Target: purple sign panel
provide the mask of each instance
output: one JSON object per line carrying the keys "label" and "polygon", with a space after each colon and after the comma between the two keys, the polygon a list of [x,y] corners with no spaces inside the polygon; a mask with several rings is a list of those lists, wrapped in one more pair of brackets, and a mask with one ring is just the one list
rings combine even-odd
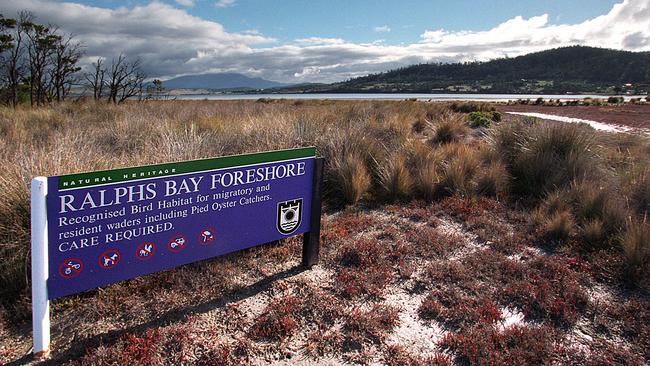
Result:
{"label": "purple sign panel", "polygon": [[48,178],[47,208],[49,269],[48,296],[52,299],[255,246],[309,231],[315,156],[314,147],[253,154],[52,177]]}

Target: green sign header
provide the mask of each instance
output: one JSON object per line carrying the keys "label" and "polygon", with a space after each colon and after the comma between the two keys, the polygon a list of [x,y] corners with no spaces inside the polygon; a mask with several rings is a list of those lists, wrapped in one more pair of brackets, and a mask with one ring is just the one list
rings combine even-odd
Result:
{"label": "green sign header", "polygon": [[59,190],[63,190],[114,183],[124,182],[142,179],[146,179],[212,170],[248,165],[303,158],[315,156],[315,146],[297,149],[281,150],[242,155],[212,158],[175,163],[167,163],[152,165],[82,173],[59,176],[58,186]]}

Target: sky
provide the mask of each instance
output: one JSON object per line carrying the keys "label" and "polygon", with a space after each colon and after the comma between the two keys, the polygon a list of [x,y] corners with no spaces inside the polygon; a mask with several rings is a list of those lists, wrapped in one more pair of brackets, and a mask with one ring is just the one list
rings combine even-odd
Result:
{"label": "sky", "polygon": [[20,10],[32,11],[40,23],[58,25],[62,32],[72,33],[85,47],[84,67],[100,57],[109,61],[121,53],[132,59],[140,58],[145,72],[151,77],[162,78],[210,72],[234,72],[286,83],[333,82],[413,64],[427,62],[483,61],[501,57],[511,57],[561,46],[584,45],[636,51],[650,51],[650,0],[497,0],[493,1],[463,0],[444,1],[434,0],[325,0],[87,0],[67,1],[45,0],[0,0],[0,13],[7,17],[15,16]]}

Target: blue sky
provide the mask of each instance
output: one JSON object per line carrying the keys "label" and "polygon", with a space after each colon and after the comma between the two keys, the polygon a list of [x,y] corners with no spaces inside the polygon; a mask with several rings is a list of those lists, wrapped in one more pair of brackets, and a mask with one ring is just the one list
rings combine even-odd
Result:
{"label": "blue sky", "polygon": [[[527,17],[548,13],[552,23],[577,23],[607,13],[617,1],[611,0],[539,0],[535,1],[509,0],[488,1],[470,0],[407,0],[403,1],[385,0],[329,0],[325,1],[303,0],[238,0],[218,6],[219,0],[194,0],[192,6],[184,6],[175,1],[164,2],[186,9],[192,15],[218,22],[231,32],[256,31],[284,42],[300,38],[313,37],[341,38],[353,42],[371,42],[381,38],[391,44],[416,42],[424,29],[441,28],[453,31],[489,29],[505,20],[519,15]],[[92,0],[78,2],[107,8],[128,7],[146,4],[150,1],[118,0]]]}
{"label": "blue sky", "polygon": [[59,25],[61,32],[73,34],[85,46],[84,68],[101,57],[109,62],[121,53],[132,59],[139,58],[148,76],[165,79],[176,76],[212,72],[234,72],[288,83],[311,82],[333,82],[417,63],[483,61],[501,57],[511,57],[553,48],[580,45],[636,51],[650,51],[650,0],[557,0],[519,1],[511,0],[489,1],[453,0],[441,1],[265,0],[0,0],[0,13],[10,16],[22,10],[32,11],[40,22]]}

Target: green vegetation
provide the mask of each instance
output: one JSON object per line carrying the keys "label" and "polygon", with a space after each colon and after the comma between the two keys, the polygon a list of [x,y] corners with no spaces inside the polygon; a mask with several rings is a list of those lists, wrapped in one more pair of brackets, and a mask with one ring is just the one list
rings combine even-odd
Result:
{"label": "green vegetation", "polygon": [[[580,46],[575,46],[543,51],[513,58],[505,58],[482,62],[471,62],[447,64],[437,63],[415,65],[385,72],[352,79],[344,82],[327,85],[304,86],[299,88],[278,89],[285,91],[329,92],[428,93],[489,93],[522,94],[606,93],[615,94],[628,91],[639,94],[650,91],[650,52],[632,52]],[[632,87],[623,87],[629,83]]]}

